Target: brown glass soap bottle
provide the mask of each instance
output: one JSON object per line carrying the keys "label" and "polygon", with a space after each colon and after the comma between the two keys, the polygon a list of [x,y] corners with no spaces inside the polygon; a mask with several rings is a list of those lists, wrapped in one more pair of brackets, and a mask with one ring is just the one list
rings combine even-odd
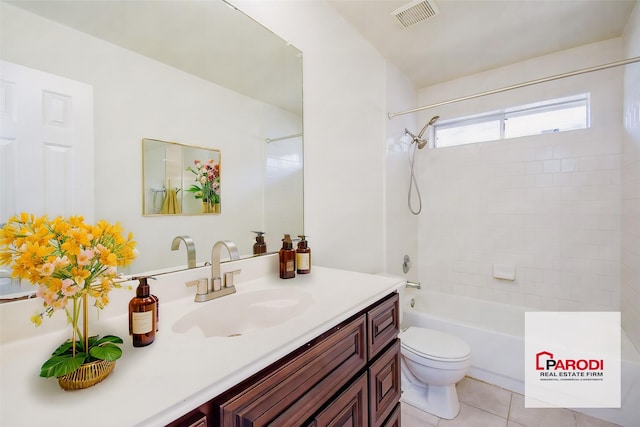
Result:
{"label": "brown glass soap bottle", "polygon": [[279,268],[280,278],[284,279],[293,278],[295,277],[295,260],[296,254],[289,234],[285,234],[283,240],[282,238],[283,245],[279,252]]}
{"label": "brown glass soap bottle", "polygon": [[305,235],[299,235],[301,240],[298,242],[296,252],[296,270],[298,274],[309,274],[311,269],[311,251],[309,247]]}
{"label": "brown glass soap bottle", "polygon": [[254,255],[258,255],[265,254],[267,251],[267,246],[264,240],[264,234],[266,233],[259,231],[252,231],[257,234],[256,235],[256,241],[253,246],[253,253]]}
{"label": "brown glass soap bottle", "polygon": [[129,332],[132,337],[134,347],[141,347],[149,345],[154,341],[155,337],[157,317],[157,300],[150,295],[150,289],[147,281],[148,277],[139,277],[139,284],[136,290],[136,297],[132,298],[129,304]]}

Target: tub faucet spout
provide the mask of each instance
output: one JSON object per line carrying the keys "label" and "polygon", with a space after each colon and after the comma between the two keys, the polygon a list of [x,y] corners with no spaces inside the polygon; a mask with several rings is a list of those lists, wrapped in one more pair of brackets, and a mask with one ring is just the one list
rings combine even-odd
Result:
{"label": "tub faucet spout", "polygon": [[181,241],[184,242],[187,249],[188,264],[188,268],[196,268],[196,251],[194,242],[192,238],[186,235],[181,236],[177,236],[172,240],[171,250],[174,251],[179,249],[180,243]]}
{"label": "tub faucet spout", "polygon": [[421,289],[421,285],[420,282],[416,282],[406,281],[406,288],[408,288]]}

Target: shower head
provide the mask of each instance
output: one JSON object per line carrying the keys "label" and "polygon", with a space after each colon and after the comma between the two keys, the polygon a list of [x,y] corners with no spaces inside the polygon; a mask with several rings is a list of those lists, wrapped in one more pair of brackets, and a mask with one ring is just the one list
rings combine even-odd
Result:
{"label": "shower head", "polygon": [[405,129],[406,134],[409,134],[412,138],[412,142],[417,144],[418,149],[422,149],[427,145],[428,141],[426,138],[424,140],[422,137],[427,128],[435,123],[439,118],[437,115],[432,117],[426,125],[425,125],[417,136]]}

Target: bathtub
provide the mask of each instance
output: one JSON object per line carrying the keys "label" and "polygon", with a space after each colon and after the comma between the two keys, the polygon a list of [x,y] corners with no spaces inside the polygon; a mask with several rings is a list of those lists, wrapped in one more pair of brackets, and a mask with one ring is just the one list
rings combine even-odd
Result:
{"label": "bathtub", "polygon": [[[401,294],[401,327],[418,326],[443,331],[464,339],[472,347],[472,364],[468,376],[524,395],[524,313],[533,309],[524,307],[495,303],[489,301],[415,289],[402,289]],[[622,330],[622,409],[609,409],[575,408],[574,410],[627,427],[636,427],[640,418],[640,356],[626,334]]]}

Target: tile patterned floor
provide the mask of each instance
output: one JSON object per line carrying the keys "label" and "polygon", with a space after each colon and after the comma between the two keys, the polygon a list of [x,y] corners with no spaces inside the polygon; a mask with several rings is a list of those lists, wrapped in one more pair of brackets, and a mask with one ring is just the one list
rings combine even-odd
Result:
{"label": "tile patterned floor", "polygon": [[423,412],[409,405],[402,403],[402,427],[620,427],[614,424],[573,411],[566,409],[524,409],[524,397],[519,394],[467,377],[457,384],[457,389],[460,402],[460,412],[457,417],[452,420],[441,419],[435,416]]}

